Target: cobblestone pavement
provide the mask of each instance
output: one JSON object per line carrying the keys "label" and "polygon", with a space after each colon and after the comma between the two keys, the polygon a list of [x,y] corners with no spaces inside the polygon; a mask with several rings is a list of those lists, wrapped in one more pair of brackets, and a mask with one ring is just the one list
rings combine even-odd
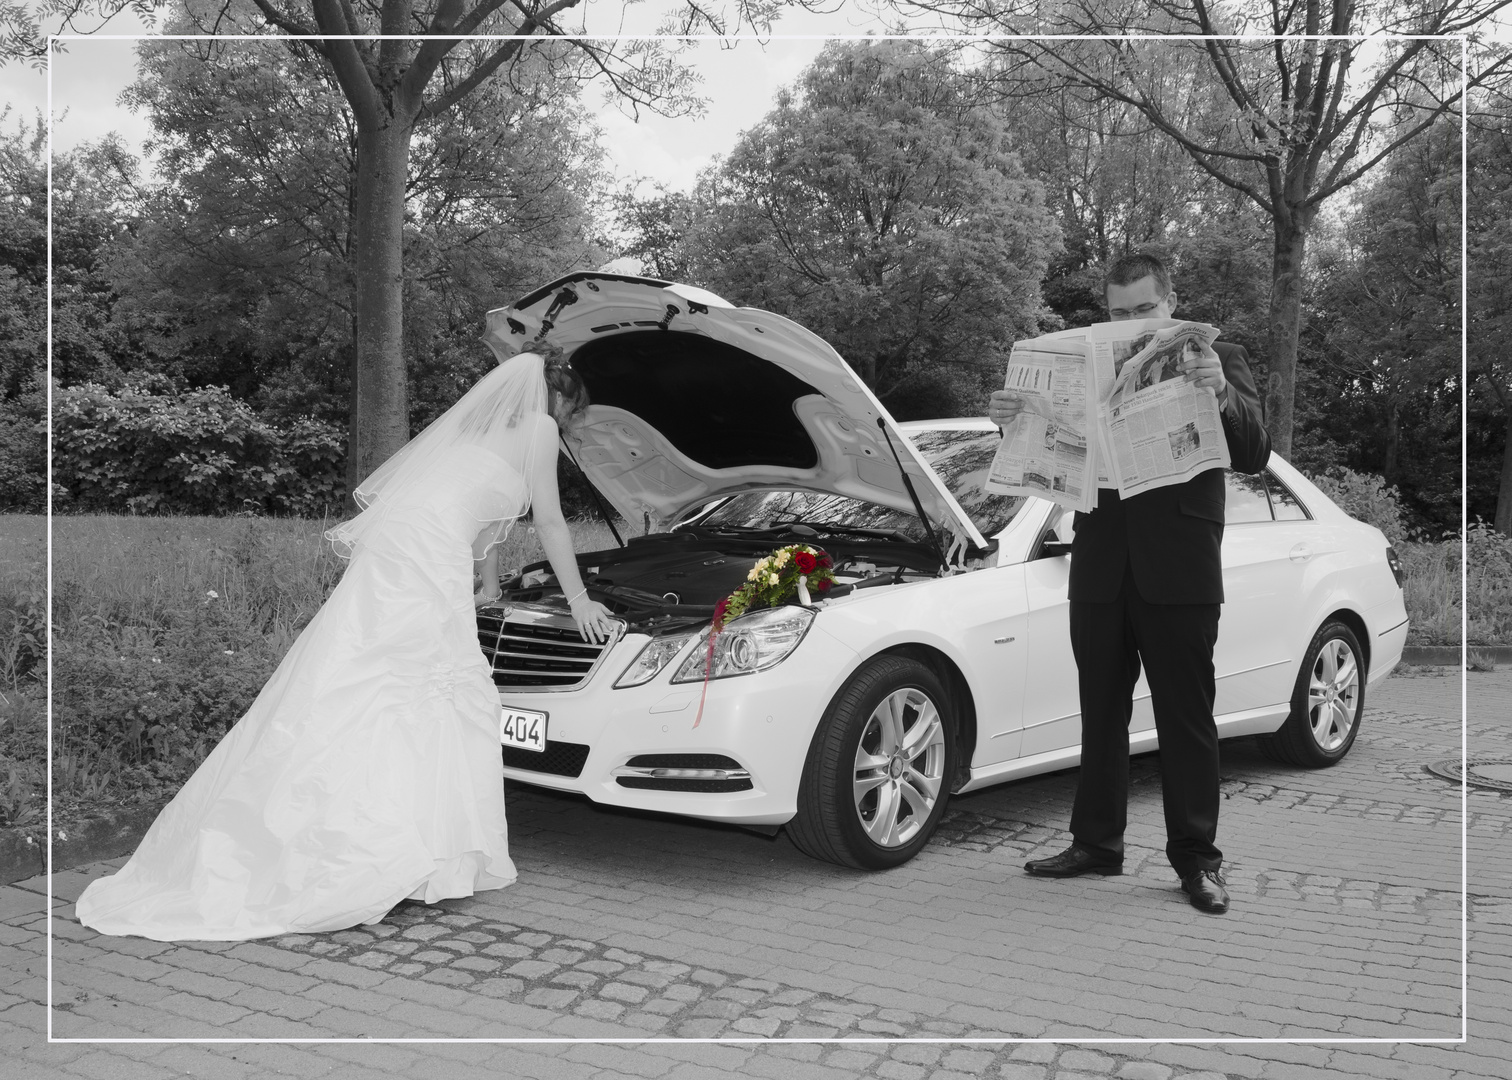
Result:
{"label": "cobblestone pavement", "polygon": [[[45,882],[0,889],[0,961],[18,977],[0,985],[0,1077],[691,1077],[739,1074],[808,1078],[1214,1080],[1224,1077],[1504,1078],[1512,1050],[1512,795],[1474,789],[1467,795],[1423,766],[1460,755],[1461,681],[1457,672],[1422,670],[1392,676],[1371,698],[1358,744],[1341,766],[1315,773],[1273,765],[1246,739],[1225,745],[1222,841],[1234,910],[1218,919],[1191,910],[1164,860],[1157,762],[1135,761],[1126,876],[1045,882],[1022,874],[1023,858],[1063,845],[1074,771],[958,797],[933,844],[911,864],[880,875],[849,872],[801,857],[784,837],[596,808],[587,802],[521,787],[510,790],[511,845],[521,876],[512,888],[430,907],[405,903],[377,927],[243,943],[168,944],[98,936],[73,921],[71,901],[91,878],[111,871],[119,859],[55,877],[51,1028],[55,1039],[721,1039],[747,1042],[299,1043],[46,1042]],[[1512,672],[1467,675],[1469,753],[1511,759]],[[1437,1039],[1440,1043],[1226,1043],[1212,1039]],[[1468,1043],[1462,1036],[1462,932],[1470,945]],[[1469,841],[1468,906],[1461,907],[1461,825]]]}

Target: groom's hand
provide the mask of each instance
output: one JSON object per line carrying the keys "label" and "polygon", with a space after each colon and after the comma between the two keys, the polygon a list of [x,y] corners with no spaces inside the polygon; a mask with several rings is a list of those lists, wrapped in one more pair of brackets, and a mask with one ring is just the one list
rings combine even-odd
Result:
{"label": "groom's hand", "polygon": [[1025,404],[1021,396],[1012,391],[998,390],[991,394],[988,412],[989,419],[1000,428],[1007,428],[1023,411]]}

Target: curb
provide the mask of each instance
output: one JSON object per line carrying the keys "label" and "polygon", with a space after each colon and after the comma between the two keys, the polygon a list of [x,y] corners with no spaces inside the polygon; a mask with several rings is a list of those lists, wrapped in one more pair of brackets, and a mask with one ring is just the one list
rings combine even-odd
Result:
{"label": "curb", "polygon": [[1512,645],[1474,645],[1464,646],[1454,645],[1450,646],[1405,646],[1402,652],[1401,663],[1412,665],[1441,666],[1459,666],[1469,660],[1478,659],[1495,663],[1512,665]]}
{"label": "curb", "polygon": [[[162,808],[154,805],[86,819],[70,830],[55,830],[52,848],[52,869],[54,873],[89,863],[132,853]],[[0,831],[0,886],[37,876],[46,872],[47,853],[40,835],[23,835],[21,830]]]}

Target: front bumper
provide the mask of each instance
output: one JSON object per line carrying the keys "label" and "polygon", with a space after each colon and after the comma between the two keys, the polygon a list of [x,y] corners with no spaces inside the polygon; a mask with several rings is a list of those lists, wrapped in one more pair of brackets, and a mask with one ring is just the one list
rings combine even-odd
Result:
{"label": "front bumper", "polygon": [[[500,690],[501,705],[547,714],[547,752],[506,750],[506,778],[584,795],[598,803],[748,825],[779,825],[794,817],[803,766],[818,722],[825,707],[856,662],[855,652],[823,631],[818,620],[801,643],[785,660],[766,671],[708,682],[701,718],[694,727],[704,686],[700,683],[672,685],[669,678],[691,649],[699,647],[696,639],[654,679],[642,686],[616,689],[612,686],[650,638],[631,633],[615,644],[586,685],[573,690],[538,693]],[[637,785],[637,779],[671,768],[726,773],[726,780],[750,780],[746,790],[663,790]],[[682,787],[728,787],[710,779],[710,784],[686,783]],[[545,769],[576,769],[575,776]]]}

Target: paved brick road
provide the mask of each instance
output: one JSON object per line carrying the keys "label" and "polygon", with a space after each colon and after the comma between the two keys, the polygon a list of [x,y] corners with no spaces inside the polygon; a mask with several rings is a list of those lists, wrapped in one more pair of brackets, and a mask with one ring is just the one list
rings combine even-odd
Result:
{"label": "paved brick road", "polygon": [[[74,923],[70,901],[107,863],[55,878],[53,1014],[54,1038],[590,1038],[751,1039],[744,1043],[47,1043],[43,881],[0,889],[0,960],[20,977],[0,987],[0,1076],[688,1077],[742,1074],[796,1078],[1117,1077],[1133,1080],[1350,1076],[1503,1080],[1512,1050],[1512,795],[1472,791],[1467,800],[1470,867],[1468,922],[1461,924],[1461,791],[1422,766],[1459,755],[1461,705],[1457,673],[1393,676],[1370,703],[1360,741],[1343,766],[1317,773],[1275,767],[1245,741],[1225,747],[1222,830],[1234,911],[1218,919],[1191,910],[1163,859],[1158,778],[1152,758],[1136,762],[1126,876],[1047,882],[1022,874],[1022,859],[1062,845],[1075,774],[1040,778],[956,799],[940,837],[910,865],[884,874],[855,874],[805,859],[784,838],[596,809],[588,803],[521,788],[510,791],[511,846],[522,876],[512,889],[430,908],[406,904],[376,928],[250,943],[173,945],[98,936]],[[876,1039],[1460,1038],[1462,928],[1470,947],[1469,1044],[899,1043]],[[1470,753],[1511,758],[1512,672],[1468,675]],[[771,1043],[766,1038],[856,1041]]]}

